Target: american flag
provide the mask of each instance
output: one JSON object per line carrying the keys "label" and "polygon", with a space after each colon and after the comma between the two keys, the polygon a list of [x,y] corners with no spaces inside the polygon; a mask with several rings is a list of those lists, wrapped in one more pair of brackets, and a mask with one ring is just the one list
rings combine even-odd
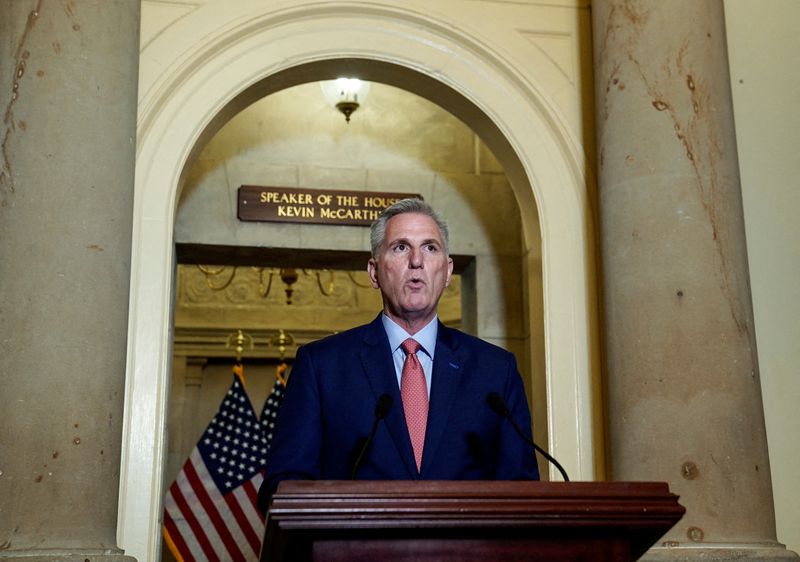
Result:
{"label": "american flag", "polygon": [[267,440],[244,388],[240,369],[234,369],[233,381],[217,413],[211,421],[171,486],[165,498],[164,523],[164,534],[167,544],[178,561],[258,561],[265,522],[257,507],[257,492],[262,482],[267,446]]}
{"label": "american flag", "polygon": [[262,410],[260,418],[260,424],[266,438],[267,452],[270,446],[277,416],[283,398],[284,390],[284,384],[279,376],[275,382],[272,391],[265,401]]}

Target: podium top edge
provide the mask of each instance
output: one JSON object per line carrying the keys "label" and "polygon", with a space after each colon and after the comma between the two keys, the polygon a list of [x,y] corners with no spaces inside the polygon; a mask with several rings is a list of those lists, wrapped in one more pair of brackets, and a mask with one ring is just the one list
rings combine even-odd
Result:
{"label": "podium top edge", "polygon": [[411,481],[397,480],[375,481],[305,480],[288,480],[280,483],[274,496],[288,499],[293,496],[322,496],[355,497],[434,496],[442,498],[450,496],[462,498],[507,497],[546,497],[561,498],[578,497],[582,498],[623,497],[678,497],[671,493],[666,482],[615,481],[609,482],[592,481],[550,482],[526,481],[441,481],[427,480]]}

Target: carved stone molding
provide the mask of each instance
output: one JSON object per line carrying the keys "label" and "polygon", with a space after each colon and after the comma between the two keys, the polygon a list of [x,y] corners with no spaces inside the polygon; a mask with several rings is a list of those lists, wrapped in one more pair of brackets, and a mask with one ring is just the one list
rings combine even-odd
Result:
{"label": "carved stone molding", "polygon": [[[236,350],[229,345],[229,339],[232,333],[228,328],[176,328],[173,343],[173,355],[195,358],[236,358]],[[280,359],[280,348],[274,340],[279,334],[279,330],[269,329],[242,330],[253,339],[253,349],[246,349],[243,355],[243,360],[252,359]],[[287,332],[294,340],[294,344],[285,347],[284,359],[293,359],[299,346],[324,337],[334,332],[310,329]]]}

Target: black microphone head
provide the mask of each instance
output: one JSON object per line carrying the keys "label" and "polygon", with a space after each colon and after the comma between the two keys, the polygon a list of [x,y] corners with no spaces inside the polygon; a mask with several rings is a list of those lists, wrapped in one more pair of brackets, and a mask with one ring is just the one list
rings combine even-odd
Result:
{"label": "black microphone head", "polygon": [[388,394],[384,393],[378,399],[375,410],[375,415],[376,419],[380,420],[386,417],[392,405],[393,401],[392,397]]}
{"label": "black microphone head", "polygon": [[510,413],[504,401],[500,395],[495,392],[493,392],[487,395],[486,400],[488,404],[494,412],[503,417],[507,417]]}

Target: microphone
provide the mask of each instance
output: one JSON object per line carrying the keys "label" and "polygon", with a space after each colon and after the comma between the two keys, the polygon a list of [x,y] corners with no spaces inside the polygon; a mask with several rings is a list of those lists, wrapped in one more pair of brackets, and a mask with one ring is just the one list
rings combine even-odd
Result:
{"label": "microphone", "polygon": [[374,416],[374,420],[368,437],[364,443],[353,465],[350,478],[351,480],[355,479],[358,469],[369,446],[374,437],[377,430],[378,423],[386,417],[392,405],[393,401],[392,397],[388,394],[384,393],[378,398],[375,409]]}
{"label": "microphone", "polygon": [[565,482],[570,482],[566,472],[559,462],[540,447],[523,433],[511,415],[509,410],[501,396],[497,392],[493,392],[487,395],[486,400],[491,409],[500,416],[508,420],[512,425],[517,434],[543,456],[559,470]]}

